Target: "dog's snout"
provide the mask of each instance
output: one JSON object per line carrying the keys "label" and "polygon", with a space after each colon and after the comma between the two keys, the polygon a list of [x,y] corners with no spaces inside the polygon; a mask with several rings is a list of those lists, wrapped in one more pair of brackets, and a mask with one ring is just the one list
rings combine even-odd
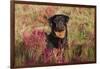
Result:
{"label": "dog's snout", "polygon": [[60,32],[65,30],[65,26],[61,25],[57,25],[55,28],[55,31]]}

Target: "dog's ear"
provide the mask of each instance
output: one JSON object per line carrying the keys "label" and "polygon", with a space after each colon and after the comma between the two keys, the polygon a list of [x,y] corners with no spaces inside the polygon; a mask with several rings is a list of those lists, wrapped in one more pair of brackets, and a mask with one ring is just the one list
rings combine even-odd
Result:
{"label": "dog's ear", "polygon": [[64,23],[66,23],[67,24],[69,20],[69,16],[63,15],[62,16],[64,19]]}
{"label": "dog's ear", "polygon": [[49,17],[48,20],[50,26],[52,26],[53,20],[53,16],[51,17]]}

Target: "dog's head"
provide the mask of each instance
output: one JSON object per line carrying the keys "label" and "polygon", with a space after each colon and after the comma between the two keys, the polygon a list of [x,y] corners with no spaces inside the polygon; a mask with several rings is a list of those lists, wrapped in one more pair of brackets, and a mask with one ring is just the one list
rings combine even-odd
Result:
{"label": "dog's head", "polygon": [[51,29],[55,34],[58,38],[64,38],[66,31],[66,27],[68,26],[66,26],[69,20],[69,17],[65,15],[59,14],[60,15],[55,15],[49,18],[49,22],[51,27]]}

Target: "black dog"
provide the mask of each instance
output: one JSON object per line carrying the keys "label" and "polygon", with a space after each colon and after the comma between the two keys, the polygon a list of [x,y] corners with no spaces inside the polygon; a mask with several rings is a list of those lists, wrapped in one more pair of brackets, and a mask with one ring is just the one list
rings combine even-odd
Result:
{"label": "black dog", "polygon": [[48,40],[48,44],[47,47],[50,48],[62,48],[68,46],[67,43],[67,24],[69,20],[69,17],[65,15],[59,14],[60,15],[55,15],[49,18],[49,22],[51,29],[51,33],[47,36]]}

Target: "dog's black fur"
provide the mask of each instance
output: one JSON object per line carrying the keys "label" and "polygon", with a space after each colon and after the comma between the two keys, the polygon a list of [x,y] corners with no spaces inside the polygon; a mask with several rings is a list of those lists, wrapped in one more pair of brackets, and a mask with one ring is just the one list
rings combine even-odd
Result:
{"label": "dog's black fur", "polygon": [[[65,15],[61,14],[57,15],[55,15],[51,17],[48,19],[51,29],[51,33],[47,36],[48,40],[48,44],[47,47],[50,48],[62,48],[66,46],[68,46],[67,43],[67,24],[69,20],[69,17]],[[59,31],[64,31],[62,30],[66,30],[66,34],[64,38],[58,38],[55,33],[54,31],[61,32]]]}

